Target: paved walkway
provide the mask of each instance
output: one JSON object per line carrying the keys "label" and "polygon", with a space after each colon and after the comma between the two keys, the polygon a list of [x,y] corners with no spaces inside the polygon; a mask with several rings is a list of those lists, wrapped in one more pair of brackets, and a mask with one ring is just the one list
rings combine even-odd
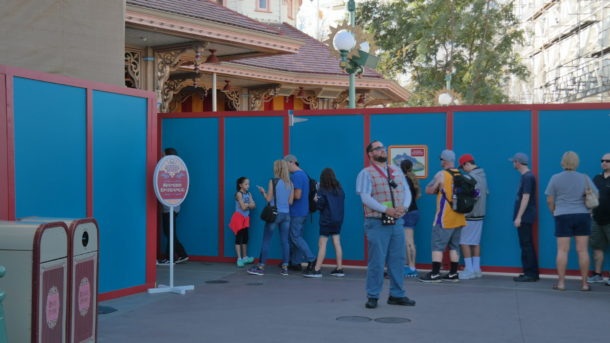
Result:
{"label": "paved walkway", "polygon": [[[245,342],[249,343],[326,342],[374,343],[389,342],[554,342],[610,343],[610,287],[600,284],[593,285],[593,292],[580,292],[577,280],[567,281],[568,291],[551,290],[554,279],[543,279],[536,283],[514,283],[509,277],[485,275],[483,279],[462,281],[458,283],[424,284],[412,279],[405,282],[409,297],[417,301],[416,308],[386,305],[388,282],[386,281],[379,308],[372,310],[365,308],[364,269],[346,269],[346,278],[327,276],[332,268],[323,268],[324,277],[320,279],[307,279],[295,273],[283,278],[276,266],[269,266],[265,276],[252,276],[231,264],[190,262],[175,267],[176,285],[194,284],[196,288],[185,295],[165,294],[139,294],[100,303],[117,309],[117,312],[99,315],[98,342],[161,342],[165,343],[200,342]],[[158,281],[167,283],[168,267],[158,267]],[[354,316],[361,321],[341,321],[336,318]],[[403,323],[383,323],[384,318],[391,320],[411,320]],[[205,283],[212,280],[224,280],[228,283]]]}

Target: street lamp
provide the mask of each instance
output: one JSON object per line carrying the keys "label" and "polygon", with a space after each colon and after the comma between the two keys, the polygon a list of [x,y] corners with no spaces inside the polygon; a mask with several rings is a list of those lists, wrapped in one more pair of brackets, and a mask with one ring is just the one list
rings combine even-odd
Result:
{"label": "street lamp", "polygon": [[[355,26],[355,12],[356,6],[354,0],[349,0],[347,6],[349,13],[349,25],[343,25],[331,30],[332,44],[333,48],[340,54],[340,67],[349,74],[349,103],[348,108],[356,108],[356,99],[355,76],[364,73],[364,66],[374,68],[377,66],[378,58],[369,54],[370,50],[375,50],[371,46],[373,42],[371,37],[364,33],[360,28]],[[332,32],[336,32],[333,37]]]}

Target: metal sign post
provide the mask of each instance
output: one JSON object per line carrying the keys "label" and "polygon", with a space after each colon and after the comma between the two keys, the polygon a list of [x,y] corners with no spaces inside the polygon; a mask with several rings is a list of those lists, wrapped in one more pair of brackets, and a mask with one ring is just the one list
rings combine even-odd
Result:
{"label": "metal sign post", "polygon": [[189,182],[189,176],[188,171],[184,162],[181,158],[175,155],[169,155],[162,158],[158,163],[154,172],[154,187],[156,196],[161,203],[169,208],[169,219],[170,223],[169,232],[169,259],[170,263],[169,268],[169,286],[165,285],[159,285],[159,287],[148,289],[148,293],[163,293],[170,292],[180,294],[185,294],[187,290],[194,290],[194,285],[180,286],[174,286],[174,208],[183,202],[188,192]]}

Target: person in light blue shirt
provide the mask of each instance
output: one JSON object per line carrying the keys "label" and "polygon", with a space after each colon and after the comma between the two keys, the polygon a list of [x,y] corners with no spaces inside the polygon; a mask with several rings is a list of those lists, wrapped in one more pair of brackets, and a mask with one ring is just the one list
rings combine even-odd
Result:
{"label": "person in light blue shirt", "polygon": [[596,187],[587,175],[576,171],[579,164],[579,157],[574,151],[567,151],[562,156],[561,165],[564,171],[552,176],[546,188],[547,204],[555,219],[555,234],[557,242],[557,270],[559,278],[553,289],[560,290],[565,290],[565,275],[571,240],[573,236],[575,240],[581,274],[581,291],[591,291],[591,286],[587,283],[590,261],[588,249],[589,237],[591,233],[591,211],[585,205],[584,199],[587,188],[591,189],[595,194],[599,193]]}

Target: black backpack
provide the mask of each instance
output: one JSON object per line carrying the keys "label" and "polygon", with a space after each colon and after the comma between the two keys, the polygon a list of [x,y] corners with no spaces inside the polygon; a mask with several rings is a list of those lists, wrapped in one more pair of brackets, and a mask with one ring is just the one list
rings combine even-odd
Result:
{"label": "black backpack", "polygon": [[309,208],[309,213],[313,213],[317,210],[316,202],[314,199],[317,193],[317,183],[315,179],[313,179],[307,175],[308,176],[309,184],[309,192],[308,196]]}
{"label": "black backpack", "polygon": [[464,214],[469,213],[472,211],[477,200],[478,196],[476,188],[476,181],[472,176],[463,174],[456,170],[446,169],[446,171],[453,177],[453,199],[447,199],[448,202],[452,204],[452,208],[455,212]]}

